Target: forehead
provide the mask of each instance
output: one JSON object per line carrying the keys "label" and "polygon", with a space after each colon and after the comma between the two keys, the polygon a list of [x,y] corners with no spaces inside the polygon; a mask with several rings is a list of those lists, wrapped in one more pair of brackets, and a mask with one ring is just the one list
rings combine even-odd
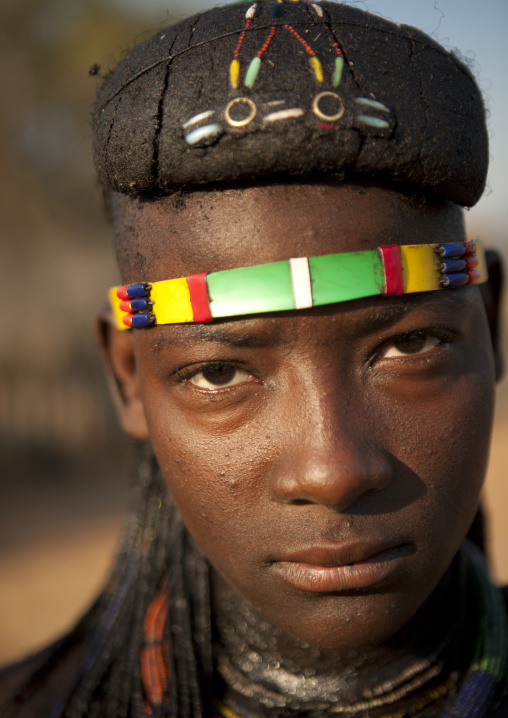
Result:
{"label": "forehead", "polygon": [[451,203],[410,195],[381,186],[361,184],[327,184],[298,182],[199,191],[150,202],[118,198],[114,214],[121,244],[142,255],[145,276],[141,277],[133,265],[128,281],[148,280],[152,281],[297,257],[340,252],[361,251],[389,244],[414,244],[463,240],[464,231],[461,209]]}

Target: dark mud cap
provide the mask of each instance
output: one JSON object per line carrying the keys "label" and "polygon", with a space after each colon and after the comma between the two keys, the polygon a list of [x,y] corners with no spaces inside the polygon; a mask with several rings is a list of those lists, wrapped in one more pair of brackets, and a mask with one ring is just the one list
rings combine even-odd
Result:
{"label": "dark mud cap", "polygon": [[311,3],[298,0],[231,4],[200,13],[160,32],[133,50],[107,77],[99,93],[94,119],[94,157],[101,185],[128,194],[155,194],[189,186],[276,176],[349,176],[400,182],[470,207],[483,195],[488,163],[488,141],[483,100],[469,68],[429,37],[412,27],[400,26],[355,8],[332,2]]}

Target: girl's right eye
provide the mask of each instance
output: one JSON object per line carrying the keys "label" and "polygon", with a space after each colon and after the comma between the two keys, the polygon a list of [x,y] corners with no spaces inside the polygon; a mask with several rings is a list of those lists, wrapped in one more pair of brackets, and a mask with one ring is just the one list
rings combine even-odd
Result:
{"label": "girl's right eye", "polygon": [[214,391],[239,385],[247,382],[254,381],[254,377],[246,371],[233,365],[225,364],[214,364],[207,366],[196,372],[185,377],[180,374],[181,378],[191,387],[206,391]]}

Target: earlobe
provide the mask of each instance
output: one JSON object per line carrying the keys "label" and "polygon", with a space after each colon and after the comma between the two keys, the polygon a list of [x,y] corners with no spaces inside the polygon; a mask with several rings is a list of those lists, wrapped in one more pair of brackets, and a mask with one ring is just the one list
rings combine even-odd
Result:
{"label": "earlobe", "polygon": [[493,250],[486,250],[486,258],[489,275],[489,281],[480,287],[489,325],[494,354],[496,373],[496,377],[499,382],[504,372],[504,360],[502,348],[501,325],[501,314],[504,283],[504,275],[502,258],[498,252]]}
{"label": "earlobe", "polygon": [[97,319],[97,332],[98,342],[101,349],[111,393],[123,429],[132,438],[138,440],[147,440],[149,436],[142,399],[133,346],[132,331],[122,331],[113,327],[106,314],[100,314]]}

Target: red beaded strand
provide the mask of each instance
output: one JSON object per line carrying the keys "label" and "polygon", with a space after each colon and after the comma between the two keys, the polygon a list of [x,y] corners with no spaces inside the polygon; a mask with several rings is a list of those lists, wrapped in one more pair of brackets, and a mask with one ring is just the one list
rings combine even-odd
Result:
{"label": "red beaded strand", "polygon": [[276,32],[276,26],[272,26],[270,33],[267,38],[261,49],[260,49],[256,55],[259,58],[261,58],[263,54],[267,51]]}
{"label": "red beaded strand", "polygon": [[241,48],[247,33],[252,22],[252,18],[248,18],[245,27],[241,34],[236,48],[234,54],[234,59],[238,59]]}
{"label": "red beaded strand", "polygon": [[292,26],[285,24],[284,27],[290,31],[302,44],[308,53],[312,57],[316,57],[316,53],[311,47],[301,36]]}

